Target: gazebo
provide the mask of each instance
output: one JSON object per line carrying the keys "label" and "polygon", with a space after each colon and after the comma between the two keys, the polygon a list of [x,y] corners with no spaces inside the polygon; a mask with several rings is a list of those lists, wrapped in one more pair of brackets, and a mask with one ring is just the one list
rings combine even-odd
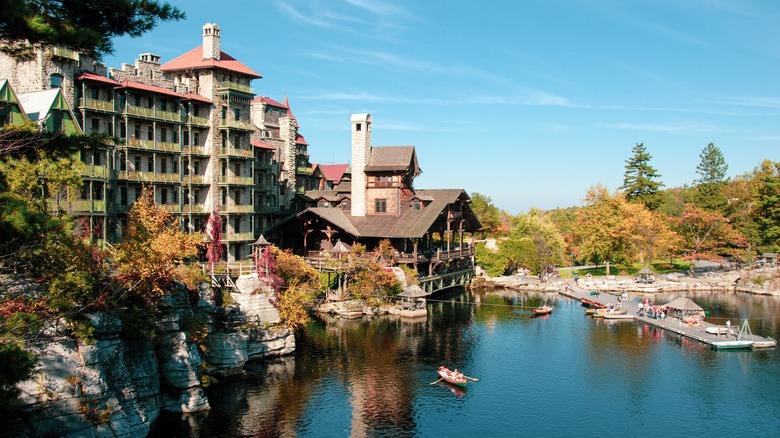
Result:
{"label": "gazebo", "polygon": [[676,311],[677,317],[686,322],[691,322],[697,324],[702,323],[705,315],[704,309],[687,297],[679,297],[666,304],[667,314],[671,311]]}
{"label": "gazebo", "polygon": [[652,269],[647,265],[646,265],[638,272],[639,276],[637,280],[640,283],[650,283],[654,282],[654,273]]}
{"label": "gazebo", "polygon": [[[424,297],[430,295],[422,289],[419,285],[415,284],[404,288],[403,292],[399,293],[397,296],[401,298],[402,310],[401,316],[419,316],[425,314],[427,315],[427,311],[425,308],[425,302]],[[414,313],[406,313],[410,311]]]}

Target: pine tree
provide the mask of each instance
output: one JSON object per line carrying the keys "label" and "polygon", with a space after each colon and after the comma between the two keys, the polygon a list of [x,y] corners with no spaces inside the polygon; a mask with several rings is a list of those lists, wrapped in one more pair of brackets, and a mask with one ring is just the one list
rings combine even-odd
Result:
{"label": "pine tree", "polygon": [[719,148],[710,142],[703,150],[700,155],[701,160],[697,167],[696,173],[700,176],[694,182],[696,189],[696,202],[698,206],[710,210],[721,210],[726,204],[726,198],[724,188],[727,181],[726,175],[728,168],[723,155]]}
{"label": "pine tree", "polygon": [[652,156],[647,152],[643,143],[638,143],[632,148],[633,156],[626,161],[623,187],[620,188],[625,191],[625,197],[630,202],[635,202],[645,204],[650,210],[654,210],[659,206],[658,189],[664,185],[657,180],[660,176],[655,169],[649,163]]}

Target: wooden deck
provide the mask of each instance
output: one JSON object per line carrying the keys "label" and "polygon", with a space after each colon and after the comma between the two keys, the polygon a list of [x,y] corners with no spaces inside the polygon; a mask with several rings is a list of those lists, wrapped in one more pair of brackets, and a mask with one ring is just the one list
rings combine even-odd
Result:
{"label": "wooden deck", "polygon": [[[639,308],[637,303],[629,292],[629,299],[622,303],[621,307],[627,310],[634,320],[661,328],[709,345],[716,349],[733,348],[732,342],[737,340],[736,333],[739,333],[741,321],[736,321],[731,327],[734,334],[727,334],[726,326],[720,326],[705,321],[702,326],[689,326],[677,318],[669,317],[662,319],[657,319],[638,315]],[[590,291],[575,286],[571,291],[562,290],[558,293],[580,301],[591,302],[607,307],[611,304],[616,307],[619,303],[618,296],[610,293],[603,292],[596,296],[590,295]],[[739,339],[752,341],[751,345],[745,346],[742,348],[768,348],[775,347],[777,343],[775,339],[749,334]],[[706,328],[721,327],[722,334],[707,333]]]}

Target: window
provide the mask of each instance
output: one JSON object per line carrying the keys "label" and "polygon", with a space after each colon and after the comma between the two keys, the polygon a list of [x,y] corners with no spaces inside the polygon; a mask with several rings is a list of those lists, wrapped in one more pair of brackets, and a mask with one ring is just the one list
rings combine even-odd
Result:
{"label": "window", "polygon": [[140,125],[136,125],[138,124],[134,125],[134,134],[133,138],[137,138],[136,139],[140,138],[141,134],[140,133]]}
{"label": "window", "polygon": [[240,109],[236,108],[234,110],[234,120],[240,120]]}
{"label": "window", "polygon": [[199,136],[199,132],[194,132],[193,135],[193,145],[200,145]]}
{"label": "window", "polygon": [[120,188],[120,205],[126,205],[127,203],[127,187],[123,186],[121,187]]}
{"label": "window", "polygon": [[361,131],[362,129],[362,125],[359,123],[357,123],[356,126],[356,131]]}
{"label": "window", "polygon": [[127,134],[126,126],[124,122],[121,123],[120,124],[120,137],[122,138],[126,138]]}
{"label": "window", "polygon": [[172,161],[172,173],[177,174],[179,173],[179,163],[177,159],[175,157]]}
{"label": "window", "polygon": [[57,74],[54,74],[50,75],[50,88],[61,88],[62,86],[63,79],[63,75]]}
{"label": "window", "polygon": [[166,111],[167,109],[167,100],[164,98],[163,97],[160,101],[160,108],[162,111]]}
{"label": "window", "polygon": [[152,141],[154,140],[154,130],[152,126],[149,126],[147,130],[147,140]]}
{"label": "window", "polygon": [[386,199],[376,199],[375,202],[375,213],[386,213]]}
{"label": "window", "polygon": [[98,98],[98,90],[96,87],[92,87],[90,90],[91,94],[91,98],[94,100],[97,100]]}
{"label": "window", "polygon": [[147,108],[151,109],[152,107],[153,109],[153,104],[154,102],[153,97],[149,96],[148,98],[147,96]]}
{"label": "window", "polygon": [[152,157],[148,157],[147,160],[147,164],[148,164],[147,168],[148,172],[154,172],[154,161]]}
{"label": "window", "polygon": [[140,171],[141,167],[141,160],[139,156],[136,156],[134,160],[134,170],[139,171]]}
{"label": "window", "polygon": [[167,128],[162,127],[161,129],[160,127],[160,141],[163,142],[167,142]]}
{"label": "window", "polygon": [[163,204],[168,204],[168,189],[164,188],[163,187],[160,191],[160,203]]}
{"label": "window", "polygon": [[227,118],[227,107],[223,106],[222,109],[221,113],[222,117],[222,120],[226,120]]}
{"label": "window", "polygon": [[199,189],[195,189],[194,191],[193,189],[192,197],[193,203],[196,204],[200,203],[200,191]]}
{"label": "window", "polygon": [[161,158],[160,161],[160,173],[167,173],[167,158]]}
{"label": "window", "polygon": [[200,162],[201,161],[197,160],[193,162],[193,170],[196,175],[200,174],[199,169],[199,164]]}
{"label": "window", "polygon": [[419,200],[415,200],[412,205],[414,210],[418,210],[417,211],[421,210],[422,204],[421,206],[421,202]]}

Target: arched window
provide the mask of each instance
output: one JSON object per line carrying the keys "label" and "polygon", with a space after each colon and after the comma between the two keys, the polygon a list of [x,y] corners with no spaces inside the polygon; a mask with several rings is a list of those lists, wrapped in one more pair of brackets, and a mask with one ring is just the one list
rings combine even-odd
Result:
{"label": "arched window", "polygon": [[63,75],[55,73],[50,75],[50,88],[60,88],[62,87],[63,79]]}

